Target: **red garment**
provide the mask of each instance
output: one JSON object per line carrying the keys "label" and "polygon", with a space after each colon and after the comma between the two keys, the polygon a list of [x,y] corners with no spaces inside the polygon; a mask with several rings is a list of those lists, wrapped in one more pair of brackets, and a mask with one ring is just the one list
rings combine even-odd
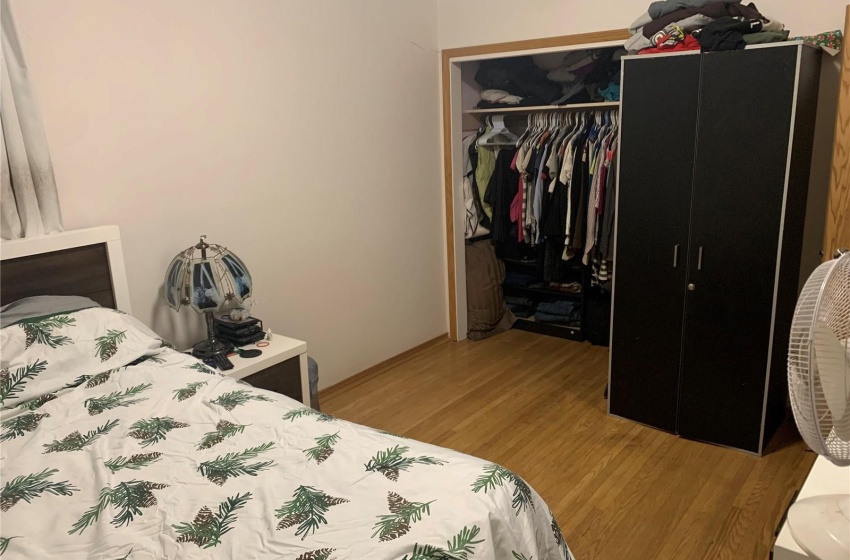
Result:
{"label": "red garment", "polygon": [[647,54],[654,54],[679,51],[700,50],[700,43],[691,35],[689,34],[685,36],[683,41],[678,43],[673,47],[661,49],[662,48],[648,48],[640,50],[638,53],[642,55]]}
{"label": "red garment", "polygon": [[[521,219],[522,210],[523,188],[522,174],[521,173],[518,182],[518,187],[517,194],[510,204],[510,221],[518,223],[518,233],[519,241],[522,242],[522,227],[519,227],[519,223]],[[518,149],[511,164],[511,168],[513,171],[517,171],[517,160],[519,153]]]}

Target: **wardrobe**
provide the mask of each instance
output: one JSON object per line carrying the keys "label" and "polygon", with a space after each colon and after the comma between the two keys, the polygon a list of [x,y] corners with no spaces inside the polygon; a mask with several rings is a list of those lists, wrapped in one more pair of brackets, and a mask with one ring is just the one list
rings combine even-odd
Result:
{"label": "wardrobe", "polygon": [[799,42],[787,42],[734,51],[623,58],[620,151],[609,385],[609,413],[686,437],[760,454],[786,415],[786,358],[789,332],[799,288],[811,270],[801,270],[801,256],[820,250],[820,240],[804,234],[807,216],[823,216],[825,210],[807,203],[820,66],[820,52]]}

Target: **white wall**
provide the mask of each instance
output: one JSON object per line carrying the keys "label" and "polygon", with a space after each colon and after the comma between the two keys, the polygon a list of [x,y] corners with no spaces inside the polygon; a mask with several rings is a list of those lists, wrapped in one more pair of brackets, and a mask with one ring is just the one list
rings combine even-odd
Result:
{"label": "white wall", "polygon": [[[206,232],[210,241],[228,245],[248,264],[256,280],[257,315],[276,331],[306,340],[320,365],[324,387],[446,331],[445,251],[440,169],[437,49],[625,27],[646,8],[646,0],[252,0],[238,3],[231,0],[12,0],[51,149],[67,228],[118,223],[124,236],[134,311],[140,318],[182,346],[201,337],[201,318],[187,311],[176,314],[162,304],[159,291],[164,270],[172,256]],[[842,27],[845,0],[778,0],[758,6],[800,34]]]}
{"label": "white wall", "polygon": [[446,332],[444,232],[440,173],[436,4],[411,0],[144,0],[13,0],[13,6],[52,153],[66,228],[118,223],[123,233],[133,308],[138,317],[183,346],[201,336],[201,317],[187,310],[177,314],[163,305],[159,291],[168,260],[206,233],[209,241],[227,245],[245,261],[255,278],[256,312],[274,331],[305,340],[320,365],[323,387]]}
{"label": "white wall", "polygon": [[[437,0],[439,17],[439,45],[441,49],[509,41],[530,39],[597,31],[626,28],[648,8],[649,0]],[[783,22],[793,35],[806,35],[844,28],[844,17],[847,0],[762,0],[756,3],[760,11],[765,15]]]}
{"label": "white wall", "polygon": [[[444,49],[627,28],[647,10],[651,0],[437,0],[439,48]],[[824,206],[827,197],[837,101],[840,78],[840,56],[832,57],[824,53],[821,74],[820,89],[813,147],[812,171],[810,181],[809,204]],[[757,5],[764,15],[784,23],[792,36],[807,35],[844,28],[847,0],[758,0]],[[805,275],[821,260],[817,254],[810,254],[803,257],[803,270]],[[812,219],[807,225],[807,236],[822,236],[822,221]]]}

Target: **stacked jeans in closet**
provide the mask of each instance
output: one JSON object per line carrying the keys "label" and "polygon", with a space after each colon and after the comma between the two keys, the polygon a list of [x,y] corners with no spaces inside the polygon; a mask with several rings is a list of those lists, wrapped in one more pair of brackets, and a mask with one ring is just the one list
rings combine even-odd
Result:
{"label": "stacked jeans in closet", "polygon": [[533,317],[535,321],[551,323],[555,323],[572,325],[580,323],[581,317],[580,305],[574,301],[557,301],[553,302],[542,302],[537,304],[536,308],[536,312]]}

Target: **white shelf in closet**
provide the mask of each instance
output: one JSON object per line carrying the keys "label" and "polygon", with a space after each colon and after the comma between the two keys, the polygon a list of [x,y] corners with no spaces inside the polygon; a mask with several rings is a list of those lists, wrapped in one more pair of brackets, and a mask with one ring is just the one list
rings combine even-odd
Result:
{"label": "white shelf in closet", "polygon": [[524,114],[542,112],[551,112],[577,110],[599,110],[619,108],[620,102],[594,102],[592,103],[584,103],[552,106],[554,105],[513,107],[486,109],[472,109],[464,110],[462,113],[472,115],[509,114]]}

